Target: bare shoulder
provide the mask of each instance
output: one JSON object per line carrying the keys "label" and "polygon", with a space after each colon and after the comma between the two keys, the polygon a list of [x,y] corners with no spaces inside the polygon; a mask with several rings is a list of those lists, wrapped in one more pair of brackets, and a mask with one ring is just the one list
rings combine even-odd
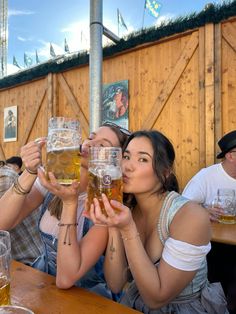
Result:
{"label": "bare shoulder", "polygon": [[211,229],[209,215],[208,211],[203,207],[197,203],[192,201],[189,201],[183,206],[175,216],[171,224],[170,230],[174,238],[194,244],[198,245],[202,245],[206,244],[210,241],[211,235]]}

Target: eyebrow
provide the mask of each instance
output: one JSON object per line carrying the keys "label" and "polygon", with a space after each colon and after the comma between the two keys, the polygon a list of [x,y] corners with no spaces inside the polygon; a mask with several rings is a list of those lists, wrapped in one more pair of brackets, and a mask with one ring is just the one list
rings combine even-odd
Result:
{"label": "eyebrow", "polygon": [[[149,153],[141,151],[139,151],[138,154],[142,155],[140,154],[147,155],[151,158],[153,157],[149,154]],[[129,150],[125,150],[125,153],[129,153],[130,155],[130,151]]]}
{"label": "eyebrow", "polygon": [[[109,145],[113,147],[114,146],[112,142],[108,139],[104,138],[101,139],[104,140],[104,141],[109,143]],[[96,136],[98,134],[95,132],[91,132],[90,135],[92,135],[92,134]]]}

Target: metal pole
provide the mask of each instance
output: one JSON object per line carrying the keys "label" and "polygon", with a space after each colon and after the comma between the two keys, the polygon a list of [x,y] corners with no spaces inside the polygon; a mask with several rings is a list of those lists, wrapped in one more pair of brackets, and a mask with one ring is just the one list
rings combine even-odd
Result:
{"label": "metal pole", "polygon": [[103,32],[102,15],[102,0],[90,0],[90,46],[89,65],[90,87],[90,132],[94,131],[101,125],[102,119],[102,36]]}

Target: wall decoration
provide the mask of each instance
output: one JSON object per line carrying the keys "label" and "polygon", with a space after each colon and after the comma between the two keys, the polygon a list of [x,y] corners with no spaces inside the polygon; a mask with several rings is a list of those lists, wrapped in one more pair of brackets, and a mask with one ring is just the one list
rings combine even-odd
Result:
{"label": "wall decoration", "polygon": [[117,124],[124,128],[128,129],[129,125],[128,117],[129,119],[128,110],[128,80],[122,80],[124,81],[119,81],[108,84],[103,84],[103,94],[102,117],[102,122],[109,121]]}
{"label": "wall decoration", "polygon": [[12,107],[8,107],[4,108],[4,128],[3,132],[4,136],[4,142],[17,141],[17,106],[10,106]]}

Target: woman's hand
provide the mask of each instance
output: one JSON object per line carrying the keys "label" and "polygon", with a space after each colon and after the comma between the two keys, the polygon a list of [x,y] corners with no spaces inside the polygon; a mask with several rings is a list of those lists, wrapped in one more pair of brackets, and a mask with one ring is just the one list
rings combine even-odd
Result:
{"label": "woman's hand", "polygon": [[26,169],[27,169],[33,172],[37,172],[38,167],[42,164],[42,148],[45,143],[43,140],[38,143],[37,143],[34,141],[28,143],[21,148],[21,152],[20,153],[21,157]]}
{"label": "woman's hand", "polygon": [[58,183],[53,173],[49,172],[49,179],[48,181],[43,170],[39,168],[38,172],[38,176],[42,185],[53,194],[57,196],[62,200],[65,205],[69,205],[77,203],[78,199],[79,189],[78,191],[79,186],[79,182],[73,182],[71,185],[65,186]]}
{"label": "woman's hand", "polygon": [[109,201],[106,195],[102,193],[102,199],[106,213],[108,215],[104,215],[99,204],[99,202],[95,197],[93,204],[91,204],[89,214],[90,217],[95,224],[104,224],[108,226],[109,227],[116,227],[120,229],[125,229],[129,227],[129,226],[133,221],[132,215],[130,209],[126,206],[119,202],[114,200]]}

